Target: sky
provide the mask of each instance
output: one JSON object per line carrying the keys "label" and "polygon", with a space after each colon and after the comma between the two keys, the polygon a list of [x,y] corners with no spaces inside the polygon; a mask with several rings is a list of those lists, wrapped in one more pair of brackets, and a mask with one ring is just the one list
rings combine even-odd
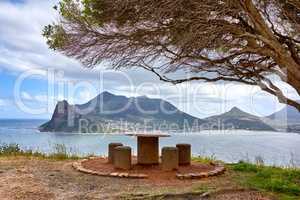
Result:
{"label": "sky", "polygon": [[[265,116],[281,109],[284,105],[278,103],[275,97],[263,92],[259,88],[235,83],[206,83],[194,82],[177,85],[173,85],[161,82],[149,72],[134,69],[125,71],[112,71],[99,66],[93,69],[87,69],[78,62],[48,48],[44,39],[41,34],[44,26],[57,20],[58,16],[53,7],[59,1],[55,0],[0,0],[0,118],[7,118],[14,119],[19,118],[46,119],[50,118],[57,102],[64,99],[73,104],[84,103],[105,90],[116,94],[128,96],[138,96],[145,95],[151,98],[161,98],[170,102],[181,110],[197,117],[202,118],[222,113],[236,106],[245,111],[260,116]],[[285,93],[294,99],[300,99],[289,86],[283,85]]]}

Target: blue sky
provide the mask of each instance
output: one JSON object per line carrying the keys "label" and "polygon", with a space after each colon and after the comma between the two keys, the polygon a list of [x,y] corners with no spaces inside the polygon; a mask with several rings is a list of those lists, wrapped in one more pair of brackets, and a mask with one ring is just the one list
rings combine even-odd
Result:
{"label": "blue sky", "polygon": [[[231,83],[224,84],[200,83],[195,82],[176,86],[160,82],[152,74],[142,71],[129,71],[117,72],[105,70],[100,66],[92,70],[86,69],[78,62],[59,53],[49,50],[41,33],[43,26],[55,21],[58,17],[52,8],[58,0],[0,0],[0,7],[0,87],[0,118],[49,118],[58,100],[66,99],[71,103],[84,103],[102,91],[107,90],[117,94],[132,96],[144,95],[166,99],[182,110],[199,117],[206,117],[224,112],[236,106],[248,112],[258,115],[268,115],[284,106],[278,103],[276,99],[254,87]],[[285,85],[286,91],[291,97],[298,99],[293,90]]]}

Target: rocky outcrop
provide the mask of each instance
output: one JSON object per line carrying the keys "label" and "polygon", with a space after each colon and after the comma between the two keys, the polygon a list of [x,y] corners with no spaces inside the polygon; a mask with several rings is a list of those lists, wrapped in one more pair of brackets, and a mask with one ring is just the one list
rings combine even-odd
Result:
{"label": "rocky outcrop", "polygon": [[[184,125],[192,126],[196,121],[196,124],[204,123],[204,121],[181,111],[168,102],[161,99],[152,99],[144,96],[140,97],[129,98],[124,96],[115,95],[108,92],[104,92],[99,95],[85,104],[79,105],[71,105],[66,101],[58,102],[52,117],[50,121],[40,126],[40,131],[45,132],[106,132],[133,129],[137,130],[142,129],[157,129],[161,130],[165,128],[168,130],[172,129],[179,130],[183,129]],[[82,123],[85,126],[82,130]]]}
{"label": "rocky outcrop", "polygon": [[54,112],[50,121],[40,126],[40,131],[47,132],[71,132],[73,131],[75,126],[76,126],[76,119],[78,122],[79,116],[75,110],[75,106],[70,105],[65,99],[64,101],[58,102],[55,108]]}

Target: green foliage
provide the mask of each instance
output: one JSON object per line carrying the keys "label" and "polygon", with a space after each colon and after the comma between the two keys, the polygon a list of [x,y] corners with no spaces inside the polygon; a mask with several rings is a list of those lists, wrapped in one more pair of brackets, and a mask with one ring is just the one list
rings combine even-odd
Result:
{"label": "green foliage", "polygon": [[256,165],[251,164],[244,162],[240,162],[237,164],[232,166],[232,169],[236,171],[245,172],[256,172],[254,173],[258,172],[258,166]]}
{"label": "green foliage", "polygon": [[99,0],[95,1],[96,0],[82,0],[83,9],[82,12],[83,17],[90,23],[94,25],[98,25],[100,26],[103,24],[104,16],[103,16],[105,5],[103,1]]}
{"label": "green foliage", "polygon": [[4,144],[1,146],[0,147],[0,155],[16,155],[24,152],[20,149],[20,148],[18,144],[17,144],[11,143],[13,144]]}
{"label": "green foliage", "polygon": [[107,26],[111,21],[116,25],[124,25],[129,21],[134,19],[134,9],[123,10],[124,15],[119,15],[115,16],[111,9],[111,2],[103,0],[60,0],[58,4],[53,7],[58,13],[60,17],[60,20],[52,24],[50,24],[44,27],[42,34],[46,39],[48,45],[50,49],[63,51],[67,48],[69,43],[71,43],[70,37],[77,34],[81,37],[85,36],[89,32],[95,33],[95,30],[104,27],[105,22]]}
{"label": "green foliage", "polygon": [[230,165],[230,167],[233,171],[241,173],[238,178],[240,182],[249,187],[261,190],[263,191],[275,193],[282,197],[282,199],[300,199],[300,169],[288,169],[276,167],[270,167],[259,165],[251,164],[243,162],[240,162],[237,164]]}
{"label": "green foliage", "polygon": [[0,147],[0,156],[16,156],[35,157],[49,159],[61,160],[72,159],[79,159],[80,157],[74,154],[70,154],[67,152],[67,148],[62,144],[56,144],[54,147],[54,153],[48,154],[44,154],[40,152],[31,150],[22,150],[18,144],[2,144]]}
{"label": "green foliage", "polygon": [[69,36],[66,31],[64,27],[64,22],[74,23],[74,22],[78,21],[83,20],[81,13],[81,11],[79,8],[79,2],[75,0],[60,0],[58,7],[56,4],[54,7],[55,10],[58,10],[59,14],[62,18],[61,22],[59,23],[50,24],[44,27],[42,34],[47,40],[47,43],[50,49],[56,50],[60,49],[61,50],[68,44],[68,40]]}
{"label": "green foliage", "polygon": [[47,43],[49,47],[50,48],[54,50],[61,49],[67,44],[68,38],[68,37],[63,27],[58,25],[48,25],[44,27],[42,35],[47,39]]}
{"label": "green foliage", "polygon": [[209,156],[203,156],[193,157],[192,160],[196,162],[205,163],[212,163],[216,161],[216,157],[213,155]]}
{"label": "green foliage", "polygon": [[74,21],[77,18],[81,16],[81,10],[79,9],[80,7],[80,2],[77,0],[62,0],[59,2],[58,11],[59,9],[59,14],[66,20]]}

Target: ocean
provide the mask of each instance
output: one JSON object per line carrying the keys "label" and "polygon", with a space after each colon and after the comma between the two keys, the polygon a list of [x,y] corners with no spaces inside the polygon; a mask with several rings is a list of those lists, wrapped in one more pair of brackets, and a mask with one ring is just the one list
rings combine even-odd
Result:
{"label": "ocean", "polygon": [[[266,164],[280,166],[296,166],[300,167],[300,135],[295,133],[273,132],[246,131],[242,130],[235,130],[233,131],[204,131],[196,133],[170,133],[171,137],[160,139],[160,147],[167,146],[174,146],[178,143],[190,143],[192,146],[192,154],[195,156],[204,156],[211,157],[228,162],[236,162],[243,160],[253,162],[258,159],[263,159]],[[37,127],[47,120],[0,120],[0,143],[3,144],[17,143],[23,150],[30,149],[46,153],[53,153],[55,144],[63,144],[67,147],[69,154],[77,154],[82,156],[94,154],[97,155],[107,155],[107,145],[112,142],[121,142],[132,147],[136,153],[136,138],[123,135],[109,134],[102,133],[96,134],[45,133],[40,133]]]}

